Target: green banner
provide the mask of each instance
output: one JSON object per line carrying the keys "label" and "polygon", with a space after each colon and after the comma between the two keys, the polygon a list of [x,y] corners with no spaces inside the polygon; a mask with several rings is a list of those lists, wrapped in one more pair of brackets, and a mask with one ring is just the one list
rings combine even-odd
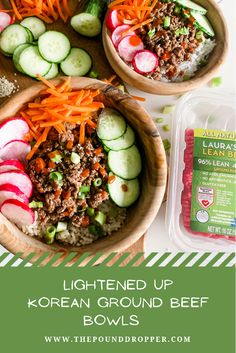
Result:
{"label": "green banner", "polygon": [[101,266],[89,267],[27,267],[0,267],[1,284],[0,301],[1,326],[0,333],[0,346],[2,351],[13,352],[37,353],[92,352],[124,352],[197,353],[201,352],[234,353],[235,317],[235,267],[212,267],[212,262],[206,267],[199,267],[199,263],[192,267],[188,267],[184,264],[174,268],[170,262],[165,268],[155,264],[151,267],[140,266],[136,267]]}

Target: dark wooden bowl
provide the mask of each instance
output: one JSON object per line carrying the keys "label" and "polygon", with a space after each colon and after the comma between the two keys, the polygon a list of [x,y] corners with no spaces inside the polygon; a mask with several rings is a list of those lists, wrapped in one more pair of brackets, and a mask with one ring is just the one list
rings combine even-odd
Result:
{"label": "dark wooden bowl", "polygon": [[[113,233],[109,236],[99,240],[89,245],[81,247],[66,246],[56,243],[52,245],[48,245],[33,237],[27,236],[11,223],[0,213],[0,243],[10,251],[14,253],[19,252],[24,252],[24,256],[32,252],[39,256],[46,252],[50,252],[54,254],[60,251],[66,254],[70,251],[75,251],[79,255],[85,252],[89,252],[93,254],[100,252],[106,255],[112,252],[119,252],[127,248],[137,241],[148,229],[155,217],[161,205],[165,190],[166,185],[167,167],[165,153],[161,138],[154,123],[147,113],[131,96],[124,94],[119,90],[112,86],[99,81],[87,78],[72,78],[72,87],[76,89],[89,88],[102,90],[101,98],[106,104],[111,106],[120,111],[126,118],[129,123],[134,129],[138,138],[143,157],[143,171],[140,179],[141,183],[141,194],[139,200],[128,210],[127,223],[118,231]],[[35,98],[44,87],[41,83],[35,83],[30,87],[22,91],[0,107],[0,120],[14,116],[24,103]],[[53,81],[57,83],[58,79]]]}
{"label": "dark wooden bowl", "polygon": [[210,81],[224,61],[228,50],[228,32],[225,19],[224,18],[221,10],[215,0],[194,0],[194,1],[208,10],[207,15],[214,29],[216,36],[215,35],[216,45],[213,51],[210,55],[207,65],[198,70],[195,76],[190,80],[178,83],[161,82],[150,79],[137,73],[128,66],[119,56],[111,40],[109,32],[104,21],[103,30],[103,45],[108,60],[114,71],[127,83],[132,86],[149,93],[161,95],[177,95],[200,87]]}

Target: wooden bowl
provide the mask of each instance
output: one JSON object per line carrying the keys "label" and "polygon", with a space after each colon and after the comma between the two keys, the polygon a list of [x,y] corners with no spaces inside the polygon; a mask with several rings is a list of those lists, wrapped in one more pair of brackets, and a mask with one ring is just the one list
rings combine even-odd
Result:
{"label": "wooden bowl", "polygon": [[225,59],[228,49],[228,32],[225,19],[224,18],[221,10],[214,0],[193,0],[198,4],[203,6],[208,10],[207,15],[214,29],[216,36],[215,35],[216,45],[212,53],[210,54],[207,65],[198,70],[195,76],[190,80],[178,83],[165,82],[155,81],[137,73],[128,66],[119,56],[111,40],[109,32],[104,21],[103,28],[103,45],[108,60],[113,69],[122,79],[125,82],[132,86],[149,93],[161,95],[173,95],[180,94],[197,88],[208,82],[215,74]]}
{"label": "wooden bowl", "polygon": [[[48,245],[33,237],[27,236],[11,223],[0,213],[0,243],[10,251],[14,253],[19,252],[24,252],[24,256],[32,252],[39,256],[46,252],[50,252],[54,254],[60,251],[66,253],[70,251],[76,252],[79,254],[86,252],[94,253],[101,252],[106,255],[112,252],[119,252],[127,248],[137,241],[148,229],[155,217],[161,205],[165,190],[166,185],[167,167],[165,153],[161,138],[152,120],[144,109],[133,99],[128,95],[123,93],[112,86],[99,81],[87,78],[72,78],[72,87],[75,89],[90,88],[95,89],[100,89],[102,93],[100,97],[105,104],[113,107],[121,112],[135,131],[143,158],[143,170],[140,178],[141,184],[141,194],[139,200],[131,207],[128,210],[127,223],[118,231],[113,233],[109,236],[99,240],[89,245],[81,247],[67,246],[57,243],[52,245]],[[36,97],[45,86],[40,83],[36,83],[24,90],[2,106],[0,108],[0,119],[2,120],[8,117],[14,116],[24,103],[29,101]],[[53,82],[59,83],[58,78]]]}

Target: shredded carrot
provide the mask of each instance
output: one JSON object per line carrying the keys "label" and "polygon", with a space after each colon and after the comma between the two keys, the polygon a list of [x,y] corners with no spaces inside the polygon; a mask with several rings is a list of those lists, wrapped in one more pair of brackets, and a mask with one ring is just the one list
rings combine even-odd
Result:
{"label": "shredded carrot", "polygon": [[99,170],[101,166],[99,162],[96,162],[93,166],[94,171],[95,170]]}
{"label": "shredded carrot", "polygon": [[8,12],[12,10],[18,20],[22,20],[23,18],[32,16],[36,16],[41,19],[47,23],[52,23],[60,17],[65,23],[71,15],[72,17],[72,10],[69,4],[69,0],[62,0],[64,1],[58,0],[9,0],[12,8],[11,10],[4,10]]}
{"label": "shredded carrot", "polygon": [[[45,142],[51,129],[55,129],[61,135],[66,129],[66,124],[70,123],[71,124],[79,125],[79,144],[84,145],[86,138],[86,134],[91,135],[91,129],[96,129],[96,112],[100,109],[104,107],[104,104],[94,98],[100,95],[100,91],[87,89],[81,90],[72,90],[71,83],[71,78],[64,79],[56,85],[42,77],[38,75],[39,80],[46,86],[46,89],[40,91],[39,96],[32,101],[24,105],[22,109],[19,113],[29,126],[30,132],[25,138],[30,141],[36,141],[33,147],[26,159],[30,160],[34,155],[43,142]],[[73,147],[73,141],[68,141],[66,148],[70,151]],[[29,2],[34,0],[25,0]],[[54,151],[53,153],[58,153],[58,151]]]}
{"label": "shredded carrot", "polygon": [[80,145],[84,145],[85,141],[85,123],[83,123],[85,122],[81,123],[80,128],[80,132],[79,141]]}
{"label": "shredded carrot", "polygon": [[14,0],[10,0],[11,5],[15,15],[18,20],[22,20],[23,18],[21,14],[19,12],[16,5]]}
{"label": "shredded carrot", "polygon": [[54,161],[49,161],[48,163],[48,167],[52,169],[55,169],[56,167],[56,163],[52,162]]}
{"label": "shredded carrot", "polygon": [[37,157],[35,163],[36,163],[35,168],[37,173],[40,173],[46,166],[46,165],[45,161],[41,158]]}
{"label": "shredded carrot", "polygon": [[145,100],[145,98],[138,96],[132,95],[132,99],[133,98],[136,100],[144,102]]}
{"label": "shredded carrot", "polygon": [[108,176],[107,175],[107,173],[105,169],[105,168],[101,167],[99,170],[100,174],[104,177]]}
{"label": "shredded carrot", "polygon": [[139,28],[153,21],[153,20],[154,19],[150,18],[131,27],[126,31],[122,33],[122,36],[124,36],[128,34],[128,32],[137,30]]}
{"label": "shredded carrot", "polygon": [[[113,84],[111,85],[116,86],[118,85],[113,83],[113,82],[117,77],[118,76],[115,75],[111,76],[111,77],[107,79],[103,79],[102,81],[108,84]],[[142,97],[133,95],[131,97],[135,99],[136,100],[144,102],[146,99]]]}
{"label": "shredded carrot", "polygon": [[[129,31],[134,31],[144,25],[152,21],[150,15],[152,12],[158,1],[159,0],[116,0],[111,2],[108,6],[109,9],[117,11],[119,21],[124,24],[128,24],[132,26]],[[126,35],[127,31],[122,35]]]}
{"label": "shredded carrot", "polygon": [[73,141],[71,140],[69,140],[66,145],[66,149],[68,150],[72,150],[73,146]]}
{"label": "shredded carrot", "polygon": [[55,86],[49,81],[47,80],[42,76],[38,74],[37,76],[39,80],[40,79],[41,82],[42,80],[42,84],[43,83],[50,88],[55,90]]}

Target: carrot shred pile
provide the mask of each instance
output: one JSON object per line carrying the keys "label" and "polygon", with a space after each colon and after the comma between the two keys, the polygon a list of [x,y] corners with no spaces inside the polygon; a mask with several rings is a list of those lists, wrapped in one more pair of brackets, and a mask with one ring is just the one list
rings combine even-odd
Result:
{"label": "carrot shred pile", "polygon": [[115,0],[108,5],[110,10],[117,10],[118,14],[118,19],[122,22],[120,23],[131,25],[131,28],[126,32],[134,31],[143,26],[153,21],[150,17],[150,15],[159,0]]}
{"label": "carrot shred pile", "polygon": [[16,18],[21,21],[25,17],[35,16],[47,23],[52,23],[60,18],[66,23],[68,19],[72,15],[72,11],[69,4],[69,0],[10,0],[11,7],[14,12]]}
{"label": "carrot shred pile", "polygon": [[99,101],[95,101],[94,98],[100,94],[100,90],[95,90],[85,89],[73,91],[71,87],[71,78],[69,77],[56,86],[39,75],[38,78],[48,87],[40,92],[39,96],[32,102],[27,103],[19,113],[27,123],[31,131],[24,137],[29,141],[35,141],[35,144],[27,156],[27,159],[30,160],[43,142],[45,142],[50,131],[53,128],[60,134],[65,131],[65,124],[68,123],[75,124],[80,126],[80,133],[79,142],[82,146],[85,142],[86,136],[86,127],[93,130],[96,129],[96,118],[94,115],[98,110],[104,107],[103,103]]}

